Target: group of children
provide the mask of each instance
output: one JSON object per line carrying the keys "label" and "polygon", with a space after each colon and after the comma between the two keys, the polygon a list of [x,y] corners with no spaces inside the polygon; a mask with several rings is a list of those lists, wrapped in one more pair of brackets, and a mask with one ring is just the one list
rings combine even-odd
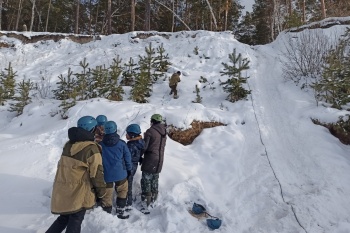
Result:
{"label": "group of children", "polygon": [[130,216],[125,212],[132,210],[133,199],[132,190],[133,178],[140,163],[142,172],[141,185],[141,201],[142,207],[141,211],[145,214],[149,214],[149,208],[158,196],[158,179],[163,165],[166,140],[166,127],[162,122],[162,116],[154,113],[151,118],[151,126],[144,134],[144,139],[141,135],[141,127],[137,124],[131,124],[127,126],[126,131],[127,142],[123,141],[117,133],[117,124],[113,121],[108,121],[106,116],[100,115],[95,118],[91,116],[85,116],[80,118],[77,123],[77,127],[71,127],[68,131],[69,140],[65,145],[58,166],[53,187],[51,203],[51,213],[60,215],[46,232],[51,233],[60,233],[66,228],[66,232],[80,232],[86,210],[94,207],[96,203],[102,207],[105,212],[112,213],[113,201],[113,194],[115,189],[117,195],[116,204],[116,214],[118,218],[125,219]]}

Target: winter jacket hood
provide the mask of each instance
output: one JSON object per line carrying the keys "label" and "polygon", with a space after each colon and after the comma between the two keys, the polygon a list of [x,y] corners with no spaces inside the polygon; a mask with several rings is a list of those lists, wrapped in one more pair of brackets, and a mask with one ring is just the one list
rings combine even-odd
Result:
{"label": "winter jacket hood", "polygon": [[102,141],[105,145],[110,147],[116,145],[120,139],[120,136],[116,133],[112,133],[114,134],[106,134],[104,137]]}
{"label": "winter jacket hood", "polygon": [[86,130],[79,127],[72,127],[68,129],[68,137],[70,141],[72,144],[76,142],[87,141],[94,141],[94,134]]}

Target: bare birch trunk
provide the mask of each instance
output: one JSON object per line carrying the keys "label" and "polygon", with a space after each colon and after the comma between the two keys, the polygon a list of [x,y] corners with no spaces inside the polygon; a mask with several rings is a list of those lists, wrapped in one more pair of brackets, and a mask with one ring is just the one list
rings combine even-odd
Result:
{"label": "bare birch trunk", "polygon": [[76,4],[76,11],[75,26],[75,34],[78,34],[79,32],[79,13],[80,9],[79,11],[80,5],[80,1],[78,0],[76,2],[77,6]]}
{"label": "bare birch trunk", "polygon": [[174,14],[175,10],[175,0],[173,0],[172,3],[173,3],[172,6],[172,12],[173,10],[172,19],[172,23],[171,32],[174,32],[175,16],[175,12]]}
{"label": "bare birch trunk", "polygon": [[306,5],[306,0],[303,0],[302,11],[302,15],[303,19],[302,17],[302,22],[305,23],[306,21],[306,9],[305,11]]}
{"label": "bare birch trunk", "polygon": [[224,31],[226,31],[227,30],[228,18],[229,5],[229,1],[227,0],[226,0],[225,13],[225,18]]}
{"label": "bare birch trunk", "polygon": [[29,31],[31,32],[33,28],[34,16],[35,11],[33,10],[35,10],[35,6],[36,0],[30,0],[32,4],[31,21]]}
{"label": "bare birch trunk", "polygon": [[321,6],[322,18],[325,19],[326,17],[326,9],[324,0],[321,0]]}
{"label": "bare birch trunk", "polygon": [[19,0],[19,5],[17,15],[16,23],[15,27],[15,31],[19,30],[18,29],[19,20],[21,15],[22,5],[22,1],[24,0]]}
{"label": "bare birch trunk", "polygon": [[50,13],[51,4],[51,0],[49,2],[47,14],[47,16],[45,28],[45,32],[47,32],[48,28],[49,17]]}
{"label": "bare birch trunk", "polygon": [[131,0],[131,4],[130,2],[131,6],[131,26],[130,30],[133,31],[135,30],[135,0]]}
{"label": "bare birch trunk", "polygon": [[107,29],[107,34],[110,35],[111,35],[112,30],[111,27],[111,0],[108,0],[107,13],[107,26],[108,24]]}
{"label": "bare birch trunk", "polygon": [[2,26],[1,28],[2,22],[2,10],[3,0],[0,0],[0,31],[2,30]]}
{"label": "bare birch trunk", "polygon": [[214,22],[215,28],[217,31],[217,22],[212,8],[210,2],[209,4],[209,0],[206,0],[208,6],[213,20]]}
{"label": "bare birch trunk", "polygon": [[191,30],[187,24],[176,14],[173,10],[166,6],[162,3],[157,0],[153,0],[165,8],[173,13],[173,16],[174,14],[176,18],[190,31],[191,31]]}
{"label": "bare birch trunk", "polygon": [[150,0],[146,0],[145,3],[145,15],[144,30],[146,31],[150,31]]}

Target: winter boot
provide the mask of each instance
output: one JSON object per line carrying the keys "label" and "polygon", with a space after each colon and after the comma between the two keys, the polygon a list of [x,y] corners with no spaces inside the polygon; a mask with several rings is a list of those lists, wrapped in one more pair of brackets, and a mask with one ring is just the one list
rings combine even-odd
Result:
{"label": "winter boot", "polygon": [[154,192],[153,194],[152,192],[152,197],[151,201],[154,202],[156,201],[158,196],[158,192]]}
{"label": "winter boot", "polygon": [[141,208],[141,212],[145,214],[150,214],[149,207],[149,206],[151,202],[152,196],[150,195],[141,195],[141,203],[142,207]]}
{"label": "winter boot", "polygon": [[112,210],[112,206],[108,207],[102,207],[103,210],[110,214],[111,214]]}
{"label": "winter boot", "polygon": [[173,94],[173,91],[172,91],[168,94],[171,95]]}
{"label": "winter boot", "polygon": [[116,203],[117,201],[116,213],[118,218],[123,219],[128,219],[129,217],[129,215],[126,215],[124,212],[126,204],[126,198],[118,198],[117,196],[117,200]]}
{"label": "winter boot", "polygon": [[132,205],[130,204],[131,205],[127,204],[125,208],[125,211],[128,212],[132,210]]}
{"label": "winter boot", "polygon": [[152,193],[151,200],[151,204],[149,205],[153,208],[155,206],[155,202],[156,202],[158,196],[158,192],[154,193]]}

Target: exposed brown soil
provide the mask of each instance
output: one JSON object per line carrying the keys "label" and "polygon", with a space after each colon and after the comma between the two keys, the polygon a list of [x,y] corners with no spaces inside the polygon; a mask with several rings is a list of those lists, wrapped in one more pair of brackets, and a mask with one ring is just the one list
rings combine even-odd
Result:
{"label": "exposed brown soil", "polygon": [[180,143],[184,145],[191,145],[194,140],[202,131],[202,130],[206,128],[210,128],[218,126],[225,126],[227,125],[220,122],[211,122],[193,121],[191,124],[192,127],[188,129],[183,130],[175,127],[171,125],[169,126],[168,127],[168,136],[175,141]]}
{"label": "exposed brown soil", "polygon": [[36,35],[28,37],[20,33],[6,32],[0,32],[0,37],[5,36],[18,39],[19,40],[24,44],[33,43],[40,41],[52,40],[56,42],[63,39],[68,39],[77,43],[83,44],[86,43],[90,42],[97,39],[95,36],[85,35],[65,34],[56,34]]}
{"label": "exposed brown soil", "polygon": [[313,23],[309,25],[305,25],[300,27],[286,30],[286,32],[299,32],[303,31],[307,29],[325,28],[329,28],[333,26],[340,25],[348,25],[350,24],[350,20],[346,20],[340,21],[342,20],[338,20],[335,18],[330,18],[318,23]]}
{"label": "exposed brown soil", "polygon": [[332,135],[339,139],[343,144],[350,145],[350,133],[346,127],[345,128],[336,123],[323,123],[316,119],[312,119],[313,123],[319,125],[326,127]]}
{"label": "exposed brown soil", "polygon": [[137,35],[130,38],[135,39],[137,38],[142,39],[146,39],[153,36],[161,36],[167,39],[171,38],[170,37],[170,35],[165,33],[153,32],[140,32],[136,34]]}

